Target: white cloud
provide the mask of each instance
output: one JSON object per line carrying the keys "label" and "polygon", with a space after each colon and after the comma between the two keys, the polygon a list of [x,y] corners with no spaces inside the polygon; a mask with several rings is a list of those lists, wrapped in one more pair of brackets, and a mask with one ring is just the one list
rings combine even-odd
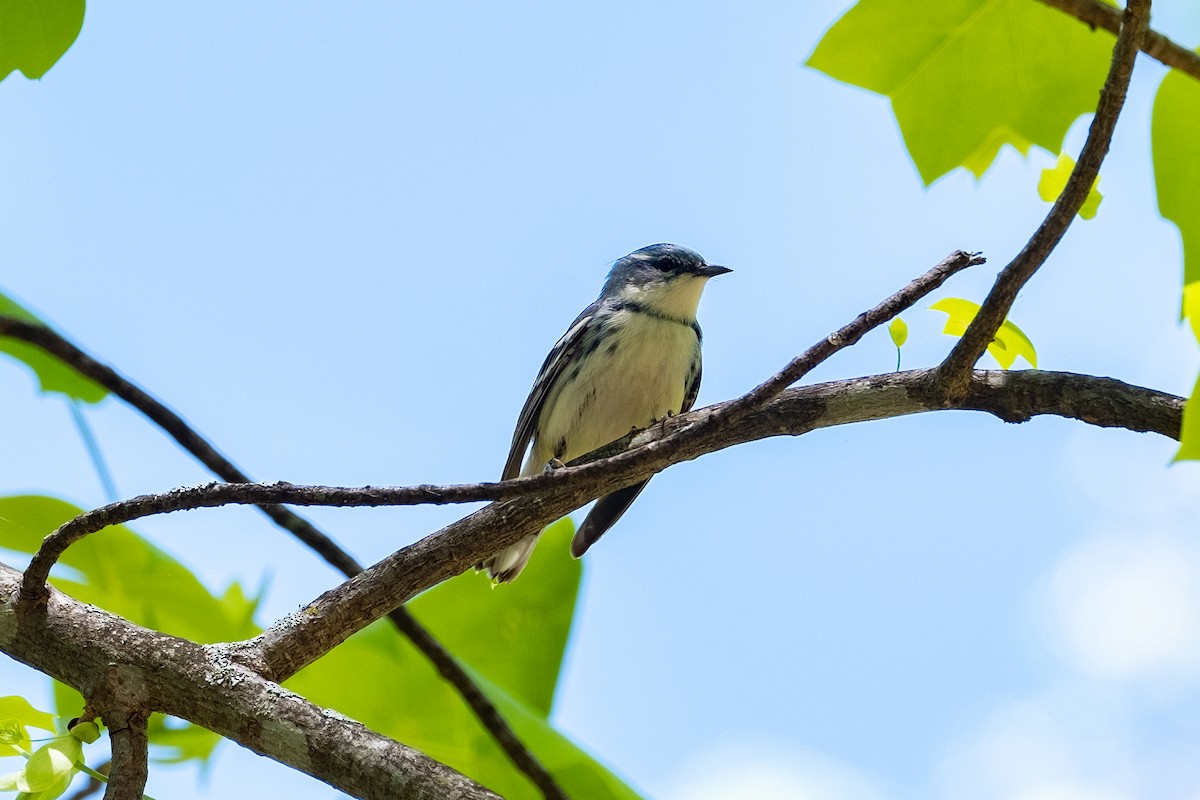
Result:
{"label": "white cloud", "polygon": [[999,712],[986,722],[978,738],[955,749],[940,767],[941,795],[949,800],[1127,800],[1132,771],[1119,740],[1113,736],[1105,720],[1081,698],[1060,699],[1054,702],[1021,702]]}
{"label": "white cloud", "polygon": [[1067,661],[1090,677],[1121,680],[1144,679],[1179,679],[1194,674],[1200,663],[1200,554],[1195,546],[1163,536],[1146,537],[1135,534],[1095,537],[1064,556],[1050,578],[1049,603],[1055,632],[1059,634]]}
{"label": "white cloud", "polygon": [[710,750],[694,758],[685,765],[669,790],[660,796],[660,800],[826,800],[882,800],[885,796],[870,780],[847,765],[802,749],[783,750],[776,746],[756,747],[739,743]]}

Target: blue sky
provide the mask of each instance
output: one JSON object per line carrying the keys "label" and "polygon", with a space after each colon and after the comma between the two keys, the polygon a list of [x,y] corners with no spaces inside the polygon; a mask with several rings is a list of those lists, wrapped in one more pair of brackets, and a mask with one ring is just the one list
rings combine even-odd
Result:
{"label": "blue sky", "polygon": [[[981,183],[960,171],[923,190],[883,99],[830,81],[801,63],[848,3],[450,4],[343,3],[334,12],[277,3],[90,7],[79,41],[40,83],[14,76],[0,83],[0,287],[170,403],[256,478],[345,485],[462,482],[497,478],[522,400],[547,349],[596,293],[611,260],[653,241],[677,241],[737,270],[706,290],[703,405],[735,396],[956,248],[983,251],[990,260],[940,293],[978,299],[1046,213],[1035,183],[1054,155],[1004,153]],[[1195,535],[1200,473],[1195,465],[1168,467],[1172,442],[1047,418],[1016,427],[975,413],[944,413],[829,430],[730,449],[664,472],[585,560],[584,589],[555,714],[558,725],[654,798],[1161,798],[1199,795],[1200,550]],[[1162,68],[1143,57],[1099,187],[1106,196],[1096,220],[1077,224],[1013,309],[1047,369],[1088,372],[1187,394],[1199,365],[1194,340],[1175,324],[1180,270],[1179,236],[1156,215],[1148,154],[1149,108]],[[215,585],[271,582],[264,622],[321,593],[337,576],[244,508],[149,519],[136,526]],[[38,397],[21,366],[0,365],[0,487],[56,494],[88,507],[105,499],[62,402]],[[136,414],[111,401],[89,413],[123,497],[209,479]],[[159,797],[220,797],[260,791],[326,798],[330,790],[229,745],[200,787],[192,770],[156,769],[147,791]],[[311,512],[363,561],[372,561],[458,517],[464,508]],[[811,381],[887,372],[896,353],[881,330],[814,372]],[[950,346],[937,313],[913,309],[904,366],[936,364]],[[1200,41],[1200,14],[1186,2],[1162,0],[1154,24],[1185,44]],[[31,696],[43,682],[7,660],[0,676]],[[1086,128],[1079,122],[1067,142],[1077,152]]]}

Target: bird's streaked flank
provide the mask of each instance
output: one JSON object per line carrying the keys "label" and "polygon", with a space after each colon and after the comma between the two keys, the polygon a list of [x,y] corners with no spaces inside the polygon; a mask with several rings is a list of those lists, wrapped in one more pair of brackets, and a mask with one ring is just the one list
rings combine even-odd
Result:
{"label": "bird's streaked flank", "polygon": [[[572,460],[668,416],[691,410],[701,382],[701,330],[696,320],[697,307],[707,279],[732,270],[706,263],[698,253],[676,244],[655,244],[630,253],[614,263],[598,298],[579,315],[549,353],[521,411],[501,479],[536,474],[551,465]],[[600,498],[572,539],[571,554],[578,558],[618,520],[648,482],[643,481]],[[535,532],[479,564],[498,583],[515,580],[530,558],[539,534]]]}

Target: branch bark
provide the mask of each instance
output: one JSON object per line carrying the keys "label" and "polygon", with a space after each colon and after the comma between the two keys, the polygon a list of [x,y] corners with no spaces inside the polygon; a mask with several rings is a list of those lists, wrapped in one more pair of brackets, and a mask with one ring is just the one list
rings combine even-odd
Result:
{"label": "branch bark", "polygon": [[[51,590],[44,606],[29,613],[17,613],[14,608],[22,573],[0,564],[0,645],[14,658],[79,689],[89,701],[110,691],[114,664],[122,683],[153,708],[202,726],[238,742],[252,750],[319,779],[352,796],[385,800],[495,800],[498,796],[442,764],[338,714],[323,709],[265,679],[230,658],[227,646],[205,646],[141,628],[116,616]],[[114,760],[125,745],[114,742]]]}
{"label": "branch bark", "polygon": [[[1177,44],[1162,34],[1148,28],[1140,50],[1163,64],[1200,80],[1200,53]],[[1044,4],[1059,10],[1094,28],[1102,28],[1116,35],[1120,31],[1122,14],[1120,10],[1097,0],[1039,0]]]}
{"label": "branch bark", "polygon": [[738,444],[778,435],[800,435],[819,428],[945,409],[981,410],[1008,422],[1022,422],[1039,415],[1058,415],[1100,426],[1152,432],[1178,439],[1184,399],[1110,379],[1066,373],[975,371],[964,396],[952,403],[931,389],[933,370],[919,370],[835,382],[789,390],[745,417],[735,426],[713,426],[705,437],[677,437],[670,451],[655,448],[721,410],[721,406],[706,407],[644,430],[598,452],[601,457],[615,447],[654,454],[634,471],[621,466],[619,455],[524,480],[549,486],[547,490],[529,497],[488,506],[395,553],[276,624],[255,639],[238,646],[237,657],[276,680],[283,680],[364,626],[422,590],[463,571],[497,549],[513,543],[522,532],[552,520],[613,487],[645,478],[670,465]]}
{"label": "branch bark", "polygon": [[1150,0],[1129,0],[1119,35],[1114,48],[1112,62],[1085,145],[1061,195],[1057,199],[1043,222],[1018,255],[1002,270],[976,316],[939,369],[936,378],[943,393],[951,398],[966,392],[971,369],[992,341],[1011,308],[1019,291],[1048,258],[1076,216],[1093,184],[1110,145],[1113,132],[1124,102],[1135,59],[1148,22],[1150,7]]}
{"label": "branch bark", "polygon": [[104,713],[103,720],[108,730],[112,753],[109,779],[103,800],[141,800],[148,776],[148,742],[146,729],[147,713],[114,708]]}

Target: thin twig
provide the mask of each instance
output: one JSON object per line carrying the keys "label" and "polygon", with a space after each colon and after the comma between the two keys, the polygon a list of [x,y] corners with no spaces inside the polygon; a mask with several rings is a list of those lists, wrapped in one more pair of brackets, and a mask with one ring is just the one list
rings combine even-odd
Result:
{"label": "thin twig", "polygon": [[942,392],[951,398],[966,391],[972,369],[1003,323],[1019,291],[1048,258],[1076,216],[1093,184],[1110,145],[1113,132],[1123,104],[1138,50],[1149,16],[1150,0],[1129,0],[1121,30],[1115,45],[1110,69],[1085,145],[1061,195],[1056,200],[1045,219],[1017,256],[1002,270],[977,314],[938,370],[937,379]]}
{"label": "thin twig", "polygon": [[[1177,44],[1159,32],[1148,28],[1140,50],[1163,64],[1200,80],[1200,53]],[[1102,28],[1114,34],[1120,33],[1122,14],[1120,10],[1097,0],[1039,0],[1044,4],[1059,10],[1094,28]]]}
{"label": "thin twig", "polygon": [[[0,315],[0,333],[36,345],[102,386],[138,410],[229,485],[250,484],[251,479],[172,410],[110,367],[96,360],[52,329],[15,318]],[[515,766],[538,788],[547,800],[565,800],[566,795],[549,772],[520,740],[515,732],[459,662],[404,607],[398,607],[388,615],[393,624],[426,656],[439,672],[457,691]],[[331,538],[306,519],[265,497],[257,506],[275,523],[289,532],[348,578],[362,571],[361,565]],[[47,563],[43,558],[32,580],[43,588],[55,556]],[[106,525],[127,521],[113,517]],[[45,575],[39,580],[36,575],[44,571]],[[417,487],[417,494],[427,494]]]}

